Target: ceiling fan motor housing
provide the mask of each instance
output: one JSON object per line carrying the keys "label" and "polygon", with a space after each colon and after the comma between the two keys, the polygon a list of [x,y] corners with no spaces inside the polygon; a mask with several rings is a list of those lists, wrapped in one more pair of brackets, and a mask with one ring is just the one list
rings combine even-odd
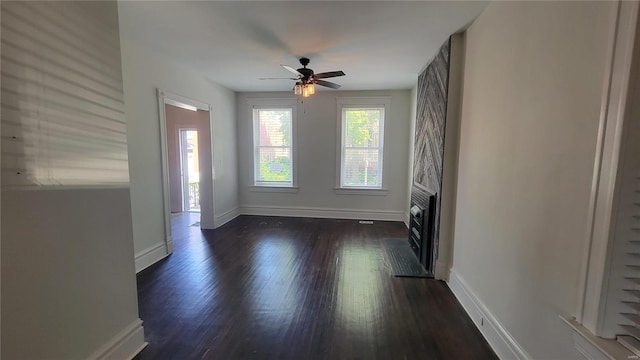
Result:
{"label": "ceiling fan motor housing", "polygon": [[310,61],[308,58],[303,57],[299,59],[300,63],[304,66],[301,68],[297,69],[297,70],[302,76],[301,80],[305,83],[309,83],[312,82],[314,73],[312,69],[306,68]]}
{"label": "ceiling fan motor housing", "polygon": [[302,74],[302,80],[306,82],[308,82],[311,80],[313,80],[313,76],[314,74],[313,70],[306,68],[299,68],[301,69],[297,69],[300,74]]}

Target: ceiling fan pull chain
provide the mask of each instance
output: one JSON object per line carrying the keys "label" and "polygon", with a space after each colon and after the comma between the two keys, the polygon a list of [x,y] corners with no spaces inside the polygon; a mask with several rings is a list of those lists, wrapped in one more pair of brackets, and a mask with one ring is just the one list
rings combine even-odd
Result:
{"label": "ceiling fan pull chain", "polygon": [[301,99],[302,108],[303,110],[303,114],[306,114],[306,108],[305,104],[304,99]]}

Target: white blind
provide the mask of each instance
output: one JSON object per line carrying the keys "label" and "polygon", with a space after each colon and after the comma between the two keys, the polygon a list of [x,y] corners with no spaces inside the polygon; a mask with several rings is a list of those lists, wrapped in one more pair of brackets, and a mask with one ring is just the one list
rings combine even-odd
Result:
{"label": "white blind", "polygon": [[2,1],[1,56],[2,186],[24,188],[43,186],[116,185],[129,183],[121,66],[116,2],[12,2]]}
{"label": "white blind", "polygon": [[[623,159],[623,168],[616,233],[614,241],[614,247],[619,245],[622,250],[614,254],[612,270],[623,281],[622,292],[619,296],[622,307],[620,311],[621,318],[619,324],[622,329],[617,339],[640,357],[640,135],[640,122],[636,116],[629,124],[629,136]],[[612,290],[616,290],[615,286]]]}

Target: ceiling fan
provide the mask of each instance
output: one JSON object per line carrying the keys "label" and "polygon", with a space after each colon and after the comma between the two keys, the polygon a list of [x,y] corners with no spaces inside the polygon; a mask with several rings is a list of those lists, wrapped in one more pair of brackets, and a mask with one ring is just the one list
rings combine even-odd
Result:
{"label": "ceiling fan", "polygon": [[296,82],[293,90],[296,95],[303,95],[303,97],[307,97],[315,93],[315,84],[335,89],[339,89],[341,85],[326,81],[321,79],[334,77],[345,76],[344,71],[335,71],[319,73],[315,74],[313,70],[307,67],[310,61],[311,60],[302,56],[299,60],[303,68],[294,69],[293,67],[286,65],[280,65],[286,70],[296,75],[296,78],[260,78],[260,80],[285,79],[295,80]]}

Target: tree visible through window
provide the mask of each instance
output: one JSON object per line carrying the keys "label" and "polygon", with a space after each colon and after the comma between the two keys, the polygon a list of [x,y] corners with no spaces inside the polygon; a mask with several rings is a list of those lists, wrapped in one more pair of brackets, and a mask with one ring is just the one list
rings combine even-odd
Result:
{"label": "tree visible through window", "polygon": [[254,157],[255,161],[255,185],[291,186],[293,181],[292,170],[292,141],[291,137],[292,129],[292,111],[289,107],[285,109],[254,109],[254,139],[255,153]]}
{"label": "tree visible through window", "polygon": [[341,187],[382,188],[382,160],[383,136],[384,108],[342,108],[342,143],[341,166]]}

